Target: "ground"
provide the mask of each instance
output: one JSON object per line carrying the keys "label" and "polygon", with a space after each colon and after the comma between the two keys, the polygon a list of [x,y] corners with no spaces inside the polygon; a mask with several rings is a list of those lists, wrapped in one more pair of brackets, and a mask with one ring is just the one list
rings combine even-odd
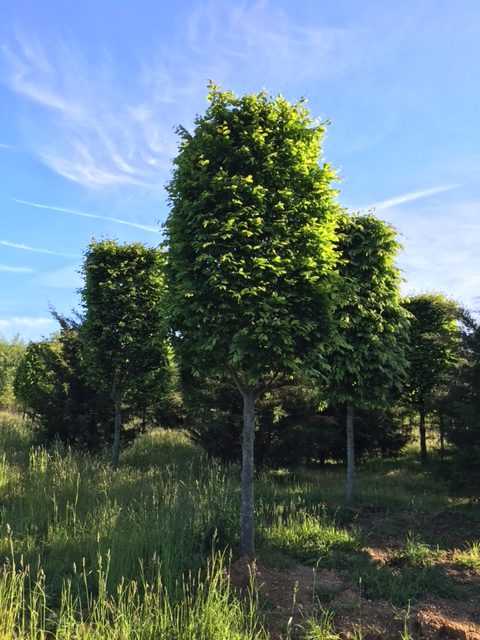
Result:
{"label": "ground", "polygon": [[[316,618],[332,635],[320,635],[312,637],[352,640],[408,639],[415,640],[480,640],[480,563],[473,552],[470,567],[460,551],[479,538],[479,524],[454,511],[421,514],[417,512],[399,511],[393,513],[387,509],[364,508],[359,510],[349,526],[361,529],[365,543],[356,552],[377,571],[391,572],[400,577],[401,570],[412,564],[412,558],[405,557],[404,544],[407,533],[416,541],[416,554],[423,557],[424,566],[416,568],[434,571],[433,578],[446,581],[442,588],[443,596],[428,593],[437,589],[427,583],[424,592],[410,602],[395,603],[378,597],[372,597],[363,589],[361,580],[352,581],[348,566],[342,569],[329,569],[300,563],[290,568],[274,568],[241,559],[232,565],[230,575],[234,588],[241,590],[250,586],[253,575],[258,591],[265,625],[275,639],[308,637],[309,618]],[[417,540],[430,540],[429,546]],[[356,562],[352,555],[352,566]],[[449,595],[449,584],[453,588]]]}

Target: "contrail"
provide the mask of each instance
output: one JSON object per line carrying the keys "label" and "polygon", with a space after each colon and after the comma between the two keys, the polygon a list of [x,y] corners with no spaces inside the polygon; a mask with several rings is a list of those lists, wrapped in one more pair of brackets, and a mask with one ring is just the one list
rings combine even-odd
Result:
{"label": "contrail", "polygon": [[128,226],[155,233],[159,233],[159,228],[135,223],[120,219],[79,211],[72,209],[41,204],[23,200],[12,198],[12,201],[24,205],[42,209],[56,211],[82,217],[105,220],[111,222]]}
{"label": "contrail", "polygon": [[408,202],[427,197],[440,193],[455,189],[462,185],[447,185],[445,186],[439,187],[413,192],[394,197],[380,202],[375,203],[369,206],[364,208],[364,210],[369,209],[382,210]]}
{"label": "contrail", "polygon": [[15,243],[3,240],[0,240],[0,245],[17,249],[33,252],[69,258],[78,258],[78,255],[68,254],[58,252],[51,250],[31,247],[25,244]]}
{"label": "contrail", "polygon": [[0,272],[21,273],[34,273],[33,269],[29,267],[15,267],[7,265],[0,264]]}

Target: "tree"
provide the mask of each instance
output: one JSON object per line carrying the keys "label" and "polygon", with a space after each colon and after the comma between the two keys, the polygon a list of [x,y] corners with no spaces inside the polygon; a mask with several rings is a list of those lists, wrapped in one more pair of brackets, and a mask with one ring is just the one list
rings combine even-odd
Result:
{"label": "tree", "polygon": [[436,392],[455,367],[460,358],[460,309],[457,303],[438,293],[425,293],[410,298],[405,304],[406,308],[412,315],[410,326],[410,351],[409,355],[410,365],[407,378],[407,388],[409,399],[419,416],[420,450],[421,463],[425,463],[427,459],[426,428],[426,417],[433,404]]}
{"label": "tree", "polygon": [[29,344],[17,369],[14,382],[15,395],[32,418],[42,440],[50,442],[57,438],[71,445],[94,449],[108,442],[111,424],[111,411],[106,397],[93,385],[88,382],[83,361],[79,336],[80,323],[73,319],[66,318],[53,311],[54,318],[60,323],[59,331],[47,339]]}
{"label": "tree", "polygon": [[454,470],[453,477],[468,485],[470,489],[476,490],[480,485],[480,323],[474,315],[464,309],[461,319],[461,330],[462,358],[456,371],[445,400],[447,421],[446,428],[446,435],[450,443],[454,445]]}
{"label": "tree", "polygon": [[91,380],[110,393],[114,404],[114,442],[112,454],[112,468],[117,469],[119,461],[122,420],[122,402],[129,396],[145,396],[147,390],[167,385],[170,368],[168,348],[165,338],[163,277],[162,272],[162,254],[158,249],[150,248],[138,243],[120,245],[111,239],[99,242],[93,241],[87,249],[83,267],[85,278],[85,284],[82,290],[82,299],[85,312],[85,318],[81,333],[88,374]]}
{"label": "tree", "polygon": [[338,247],[342,257],[339,266],[341,292],[336,313],[336,323],[339,333],[339,339],[331,353],[330,394],[333,401],[346,406],[347,466],[346,501],[349,505],[353,500],[355,466],[354,433],[354,416],[355,408],[369,409],[382,407],[393,391],[400,391],[407,365],[405,350],[407,342],[407,315],[401,304],[399,288],[400,276],[395,261],[399,246],[394,228],[371,215],[349,215],[345,214],[340,217]]}
{"label": "tree", "polygon": [[168,258],[166,266],[171,322],[179,356],[195,375],[203,377],[207,371],[230,376],[243,399],[242,466],[242,496],[240,544],[242,555],[254,556],[254,452],[255,402],[280,374],[307,374],[320,367],[322,350],[329,339],[332,313],[331,276],[335,264],[334,229],[337,208],[331,183],[336,174],[328,164],[319,165],[321,141],[326,127],[314,125],[302,101],[292,105],[281,97],[273,98],[264,93],[238,97],[211,84],[207,112],[196,118],[193,134],[180,126],[178,130],[181,142],[173,177],[168,187],[171,211],[165,225]]}
{"label": "tree", "polygon": [[9,341],[0,337],[0,406],[9,407],[15,405],[15,399],[13,385],[16,370],[22,358],[25,351],[25,345],[18,335]]}

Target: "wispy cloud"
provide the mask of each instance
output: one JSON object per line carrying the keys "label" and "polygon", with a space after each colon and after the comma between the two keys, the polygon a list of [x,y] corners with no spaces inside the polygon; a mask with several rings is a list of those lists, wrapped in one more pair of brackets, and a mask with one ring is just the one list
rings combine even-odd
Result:
{"label": "wispy cloud", "polygon": [[12,201],[22,205],[28,206],[45,210],[49,210],[76,216],[95,219],[105,220],[114,223],[128,226],[150,232],[159,233],[160,229],[155,227],[132,222],[126,220],[99,215],[62,207],[42,204],[13,198]]}
{"label": "wispy cloud", "polygon": [[454,184],[452,185],[446,185],[428,189],[408,193],[391,198],[383,201],[377,202],[366,207],[363,207],[362,210],[374,209],[376,211],[387,209],[420,199],[429,197],[439,193],[449,191],[460,187],[462,185]]}
{"label": "wispy cloud", "polygon": [[16,243],[4,240],[0,240],[0,245],[16,249],[32,252],[50,255],[61,257],[72,258],[79,257],[71,254],[67,254],[51,250],[40,248],[31,247],[22,243]]}
{"label": "wispy cloud", "polygon": [[[229,73],[233,67],[241,74],[240,60],[245,64],[250,76],[277,87],[286,77],[290,82],[302,82],[306,77],[311,81],[340,75],[362,64],[366,52],[372,46],[362,28],[341,28],[323,24],[305,26],[298,23],[275,3],[263,1],[238,3],[233,7],[217,0],[201,4],[197,10],[192,12],[187,27],[187,42],[191,51],[205,60],[222,58],[225,62],[223,71]],[[359,39],[363,44],[361,55],[358,49]]]}
{"label": "wispy cloud", "polygon": [[8,144],[2,143],[0,143],[0,149],[11,150],[15,149],[14,148],[13,146]]}
{"label": "wispy cloud", "polygon": [[0,265],[0,272],[17,273],[34,273],[34,269],[33,269],[29,267],[19,267],[1,264]]}
{"label": "wispy cloud", "polygon": [[156,190],[161,188],[164,180],[159,171],[166,168],[175,148],[175,137],[171,121],[165,122],[160,101],[150,96],[150,87],[130,87],[122,85],[119,73],[106,54],[93,64],[89,63],[80,49],[59,41],[50,44],[36,40],[32,34],[23,34],[12,44],[0,48],[4,64],[4,82],[16,93],[42,109],[29,119],[28,136],[34,151],[44,163],[66,178],[92,188],[127,185]]}
{"label": "wispy cloud", "polygon": [[181,32],[172,33],[172,42],[164,42],[146,59],[139,61],[137,71],[128,76],[120,72],[121,63],[111,57],[107,51],[90,60],[81,48],[60,40],[40,40],[31,33],[20,34],[0,51],[4,64],[4,81],[11,90],[38,108],[29,119],[28,132],[29,142],[40,159],[54,171],[66,178],[91,188],[130,186],[146,189],[158,189],[168,176],[171,158],[176,154],[177,144],[174,128],[178,123],[189,124],[197,107],[203,108],[207,79],[212,78],[238,90],[258,90],[265,86],[280,90],[304,88],[306,83],[342,76],[366,66],[378,56],[379,40],[372,37],[365,26],[352,25],[342,28],[318,22],[307,26],[272,1],[262,0],[237,3],[233,6],[218,0],[207,0],[192,11]]}

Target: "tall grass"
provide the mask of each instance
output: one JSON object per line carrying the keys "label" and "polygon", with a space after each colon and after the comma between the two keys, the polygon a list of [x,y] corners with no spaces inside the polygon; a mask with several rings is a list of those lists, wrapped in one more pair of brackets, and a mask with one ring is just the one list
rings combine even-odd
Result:
{"label": "tall grass", "polygon": [[[34,444],[30,427],[17,416],[0,415],[0,639],[39,640],[152,638],[217,640],[228,638],[243,640],[268,638],[259,625],[254,592],[239,599],[231,591],[223,553],[238,552],[239,469],[223,466],[207,458],[183,433],[163,430],[148,432],[122,453],[121,467],[113,473],[108,465],[108,454],[93,456],[71,451],[60,445],[48,449]],[[308,562],[347,571],[355,583],[362,576],[364,593],[373,597],[389,593],[400,602],[404,601],[405,575],[371,565],[362,555],[360,531],[342,526],[344,474],[340,467],[320,471],[305,469],[260,473],[257,482],[257,545],[261,563]],[[397,462],[371,462],[360,469],[356,504],[425,510],[449,506],[447,491],[427,475],[412,458],[402,465]],[[430,589],[433,574],[430,567],[415,568],[431,549],[413,539],[405,551],[411,568],[409,598]],[[305,638],[328,637],[330,621],[321,616],[304,629]]]}
{"label": "tall grass", "polygon": [[91,591],[88,585],[89,577],[84,568],[78,575],[63,582],[60,601],[56,610],[48,606],[45,575],[41,571],[33,578],[28,568],[18,568],[13,564],[4,568],[0,576],[0,639],[15,638],[19,640],[38,640],[53,636],[59,640],[70,640],[74,638],[85,640],[206,640],[262,640],[267,636],[256,620],[254,600],[247,607],[231,594],[228,575],[224,570],[222,557],[218,554],[209,561],[204,575],[188,576],[181,585],[182,598],[173,600],[159,573],[151,583],[142,578],[141,582],[121,580],[112,595],[108,588],[108,559],[105,567],[99,562],[95,577],[95,590]]}

